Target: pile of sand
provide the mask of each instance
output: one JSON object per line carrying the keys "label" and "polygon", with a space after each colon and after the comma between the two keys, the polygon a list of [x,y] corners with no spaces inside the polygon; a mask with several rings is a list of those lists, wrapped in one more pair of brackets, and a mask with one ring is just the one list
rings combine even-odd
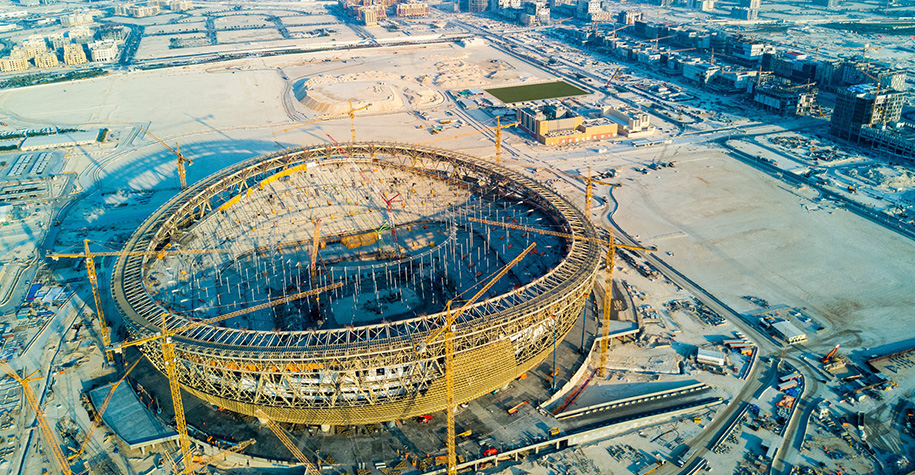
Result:
{"label": "pile of sand", "polygon": [[896,190],[915,187],[915,173],[903,167],[899,166],[889,167],[885,166],[878,167],[858,168],[854,168],[848,171],[848,175],[868,183],[883,190]]}
{"label": "pile of sand", "polygon": [[405,109],[408,105],[415,108],[441,103],[445,100],[441,93],[434,89],[426,86],[415,78],[380,72],[366,72],[334,76],[319,76],[305,81],[295,95],[302,98],[301,103],[311,109],[329,115],[341,115],[349,112],[350,100],[356,109],[371,104],[365,113],[378,113],[393,112]]}

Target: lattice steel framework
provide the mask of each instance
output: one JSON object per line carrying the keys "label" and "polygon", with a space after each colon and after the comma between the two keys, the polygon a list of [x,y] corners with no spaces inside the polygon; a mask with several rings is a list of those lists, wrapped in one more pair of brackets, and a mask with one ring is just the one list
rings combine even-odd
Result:
{"label": "lattice steel framework", "polygon": [[[199,398],[248,416],[260,408],[272,419],[285,422],[344,425],[373,423],[440,411],[445,407],[444,343],[433,344],[421,355],[414,347],[445,320],[443,312],[412,319],[336,329],[304,331],[253,331],[207,326],[174,338],[180,384]],[[548,214],[555,223],[570,234],[597,237],[597,232],[584,215],[564,198],[521,174],[474,157],[440,149],[399,143],[354,143],[346,158],[333,146],[313,146],[257,157],[223,170],[185,190],[154,213],[137,229],[124,248],[128,251],[160,249],[170,242],[182,242],[196,221],[276,173],[303,164],[312,167],[352,162],[407,169],[436,180],[450,180],[485,191],[498,188],[503,195],[517,196]],[[509,292],[477,303],[454,328],[456,404],[466,402],[503,386],[540,363],[552,349],[554,324],[561,339],[569,331],[582,310],[602,262],[600,245],[585,241],[570,242],[561,262],[541,277]],[[112,278],[112,294],[134,339],[157,333],[165,310],[150,296],[143,283],[148,257],[119,257]],[[161,344],[145,344],[140,349],[162,371]],[[170,314],[167,323],[171,329],[189,323],[183,316]]]}

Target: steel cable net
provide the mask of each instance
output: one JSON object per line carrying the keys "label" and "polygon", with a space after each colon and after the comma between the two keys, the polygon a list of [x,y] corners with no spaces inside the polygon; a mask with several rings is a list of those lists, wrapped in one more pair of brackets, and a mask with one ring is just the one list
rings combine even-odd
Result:
{"label": "steel cable net", "polygon": [[[430,412],[444,408],[444,346],[440,341],[418,353],[415,346],[443,323],[445,301],[472,292],[533,241],[537,250],[502,279],[455,324],[455,401],[460,404],[501,386],[537,365],[551,350],[554,324],[560,337],[567,333],[582,310],[600,265],[600,245],[473,223],[469,218],[496,220],[591,236],[597,234],[584,216],[565,200],[526,176],[465,155],[415,145],[358,143],[341,149],[319,146],[287,151],[241,163],[199,182],[162,207],[139,228],[126,246],[130,249],[190,248],[229,249],[231,253],[170,256],[162,259],[121,258],[115,266],[111,290],[135,339],[158,331],[163,312],[171,329],[340,281],[344,285],[317,296],[293,301],[192,330],[175,337],[180,383],[190,392],[222,407],[252,416],[258,407],[276,421],[339,424],[372,423]],[[163,369],[160,344],[141,347],[159,369]],[[312,268],[312,248],[319,249]]]}

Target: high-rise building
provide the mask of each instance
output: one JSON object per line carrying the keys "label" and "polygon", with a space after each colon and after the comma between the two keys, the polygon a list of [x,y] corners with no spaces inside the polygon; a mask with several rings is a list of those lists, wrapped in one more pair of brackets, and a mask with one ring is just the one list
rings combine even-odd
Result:
{"label": "high-rise building", "polygon": [[740,0],[738,3],[739,6],[754,10],[759,10],[761,6],[761,0]]}
{"label": "high-rise building", "polygon": [[862,126],[873,127],[898,122],[900,118],[904,101],[904,93],[890,89],[882,90],[873,84],[860,84],[839,90],[837,95],[830,126],[830,133],[838,138],[856,142],[860,140]]}

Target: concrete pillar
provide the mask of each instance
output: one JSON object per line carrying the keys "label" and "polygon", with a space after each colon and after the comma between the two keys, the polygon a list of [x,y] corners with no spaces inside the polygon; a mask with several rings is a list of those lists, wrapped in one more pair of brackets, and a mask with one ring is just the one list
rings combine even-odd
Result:
{"label": "concrete pillar", "polygon": [[325,433],[329,433],[331,430],[331,425],[327,424],[322,424],[320,427],[321,431]]}

